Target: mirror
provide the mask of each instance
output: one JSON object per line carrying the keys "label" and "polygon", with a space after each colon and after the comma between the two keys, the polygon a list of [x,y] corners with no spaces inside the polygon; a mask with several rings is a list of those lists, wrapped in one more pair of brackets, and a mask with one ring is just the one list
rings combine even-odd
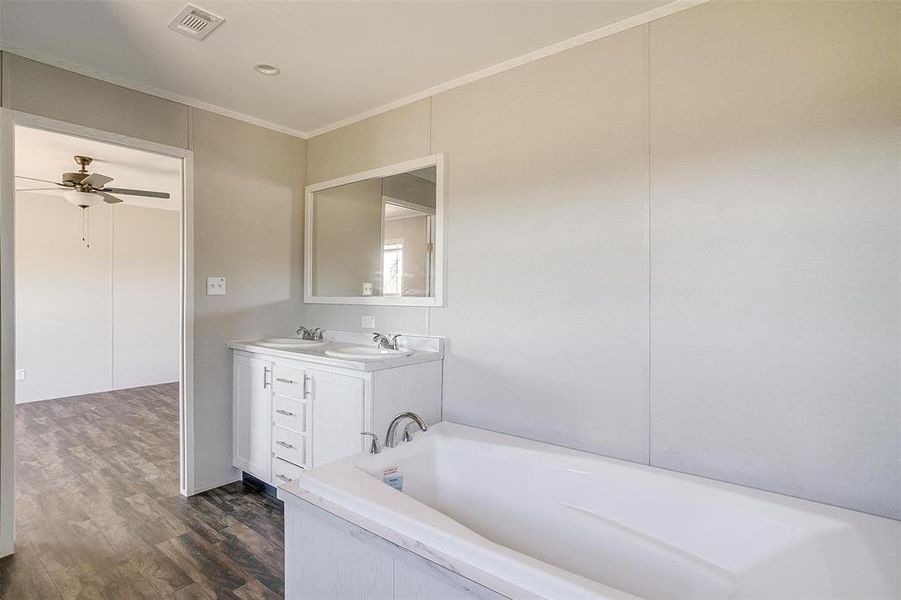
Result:
{"label": "mirror", "polygon": [[441,171],[440,156],[423,159],[307,187],[306,225],[307,253],[305,263],[306,301],[311,303],[438,305],[440,288],[438,279],[441,195],[440,190]]}

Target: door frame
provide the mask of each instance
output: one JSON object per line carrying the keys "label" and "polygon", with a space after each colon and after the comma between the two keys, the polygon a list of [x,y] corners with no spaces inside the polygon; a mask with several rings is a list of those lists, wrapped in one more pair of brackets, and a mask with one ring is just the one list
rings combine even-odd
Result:
{"label": "door frame", "polygon": [[13,553],[15,534],[14,442],[15,382],[15,275],[14,271],[15,201],[14,169],[15,151],[15,126],[21,126],[85,138],[176,158],[182,161],[183,200],[180,209],[180,344],[179,371],[179,435],[180,491],[183,496],[195,494],[194,451],[194,395],[193,374],[194,302],[194,178],[193,151],[8,109],[0,108],[0,557]]}

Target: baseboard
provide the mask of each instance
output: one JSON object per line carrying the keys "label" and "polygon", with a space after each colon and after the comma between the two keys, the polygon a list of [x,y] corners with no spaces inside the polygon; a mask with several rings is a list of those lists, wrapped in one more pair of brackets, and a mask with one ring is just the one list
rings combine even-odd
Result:
{"label": "baseboard", "polygon": [[69,395],[49,397],[42,397],[26,399],[22,399],[17,395],[15,403],[16,405],[59,400],[76,400],[88,396],[104,394],[120,391],[135,390],[150,387],[154,387],[172,385],[179,385],[179,380],[171,381],[167,381],[169,380],[156,383],[150,383],[125,387],[103,388],[91,391],[81,391],[73,395]]}

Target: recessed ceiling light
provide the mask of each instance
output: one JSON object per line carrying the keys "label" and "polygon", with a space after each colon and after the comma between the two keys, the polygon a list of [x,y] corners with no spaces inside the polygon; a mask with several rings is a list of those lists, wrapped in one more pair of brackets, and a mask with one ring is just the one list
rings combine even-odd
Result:
{"label": "recessed ceiling light", "polygon": [[257,72],[264,75],[273,76],[280,74],[280,69],[274,65],[266,64],[258,64],[253,67]]}

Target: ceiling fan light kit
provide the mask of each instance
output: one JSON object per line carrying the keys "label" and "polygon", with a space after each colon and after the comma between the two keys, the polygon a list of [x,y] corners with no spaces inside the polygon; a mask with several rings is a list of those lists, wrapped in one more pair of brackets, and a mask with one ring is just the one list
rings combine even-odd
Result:
{"label": "ceiling fan light kit", "polygon": [[[91,157],[76,155],[74,159],[79,168],[78,172],[67,172],[62,174],[61,182],[56,182],[24,176],[17,175],[16,178],[53,184],[58,188],[51,188],[61,192],[66,201],[82,209],[83,213],[83,240],[86,246],[90,248],[90,240],[89,221],[86,209],[97,206],[102,202],[109,204],[121,203],[124,201],[111,193],[154,198],[166,199],[170,198],[170,193],[122,188],[109,188],[105,187],[113,178],[97,173],[89,173],[86,168],[94,161]],[[38,191],[24,189],[16,191]]]}
{"label": "ceiling fan light kit", "polygon": [[[82,208],[94,207],[101,201],[111,204],[119,203],[124,201],[110,193],[165,199],[170,198],[170,193],[122,188],[109,188],[105,187],[113,178],[97,173],[89,173],[86,168],[94,161],[91,157],[76,155],[74,159],[79,168],[78,172],[67,172],[62,174],[61,182],[56,182],[22,176],[16,176],[22,179],[54,184],[59,187],[66,199],[73,204]],[[87,196],[92,196],[89,202]]]}
{"label": "ceiling fan light kit", "polygon": [[83,209],[93,207],[99,204],[102,198],[98,195],[93,193],[72,190],[63,192],[64,198],[70,203]]}

